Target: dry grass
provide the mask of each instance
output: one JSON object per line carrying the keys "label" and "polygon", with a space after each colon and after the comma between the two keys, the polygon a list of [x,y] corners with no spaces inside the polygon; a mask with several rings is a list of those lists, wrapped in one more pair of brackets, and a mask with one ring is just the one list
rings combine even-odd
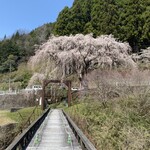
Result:
{"label": "dry grass", "polygon": [[[135,72],[129,72],[121,71],[123,72],[111,71],[98,71],[95,75],[91,76],[97,87],[92,94],[85,98],[84,100],[82,99],[80,103],[66,109],[66,110],[71,116],[77,124],[88,137],[94,144],[98,150],[149,150],[150,144],[150,87],[148,82],[149,78],[150,71],[141,72],[136,70]],[[118,94],[117,96],[110,98],[109,92],[112,94]],[[118,85],[115,84],[117,81]]]}
{"label": "dry grass", "polygon": [[[100,85],[97,84],[106,83],[110,85],[117,86],[134,86],[149,85],[150,85],[150,70],[146,70],[142,71],[137,69],[129,70],[121,69],[121,67],[119,71],[119,69],[113,70],[103,69],[98,69],[90,72],[87,76],[87,80],[88,80],[90,85],[89,86],[90,88],[94,87],[95,88]],[[93,86],[90,86],[91,85]]]}
{"label": "dry grass", "polygon": [[[77,124],[87,136],[94,144],[98,150],[124,150],[128,149],[141,150],[149,150],[150,142],[150,127],[149,129],[150,120],[149,116],[150,112],[148,109],[146,112],[142,112],[138,111],[143,109],[139,107],[140,101],[136,101],[138,97],[128,97],[128,99],[120,99],[113,101],[111,101],[107,102],[107,107],[104,107],[102,103],[91,99],[88,102],[87,100],[83,103],[78,104],[71,107],[66,110],[71,116]],[[147,101],[148,105],[149,103],[149,98]]]}

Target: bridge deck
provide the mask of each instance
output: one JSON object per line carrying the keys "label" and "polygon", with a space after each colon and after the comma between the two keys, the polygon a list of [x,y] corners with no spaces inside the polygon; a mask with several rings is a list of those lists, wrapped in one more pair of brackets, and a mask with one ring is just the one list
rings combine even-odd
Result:
{"label": "bridge deck", "polygon": [[27,148],[27,150],[81,150],[81,148],[71,129],[68,124],[68,123],[61,110],[55,109],[53,110],[51,110],[46,118],[43,123],[37,131],[35,135]]}

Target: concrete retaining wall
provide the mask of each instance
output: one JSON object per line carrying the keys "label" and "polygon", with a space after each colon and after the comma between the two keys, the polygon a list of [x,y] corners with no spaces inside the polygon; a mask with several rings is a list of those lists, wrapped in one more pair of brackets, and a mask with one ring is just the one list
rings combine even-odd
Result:
{"label": "concrete retaining wall", "polygon": [[13,107],[25,107],[34,106],[35,104],[35,95],[32,93],[24,93],[24,94],[8,95],[0,95],[0,109],[9,109]]}

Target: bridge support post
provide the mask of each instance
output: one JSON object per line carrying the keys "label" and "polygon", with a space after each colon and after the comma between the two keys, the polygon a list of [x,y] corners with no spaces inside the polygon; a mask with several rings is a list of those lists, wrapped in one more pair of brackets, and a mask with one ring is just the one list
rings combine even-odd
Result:
{"label": "bridge support post", "polygon": [[71,106],[71,101],[72,97],[71,92],[71,81],[68,81],[68,106]]}
{"label": "bridge support post", "polygon": [[45,81],[43,81],[42,90],[42,94],[41,107],[42,110],[45,110]]}

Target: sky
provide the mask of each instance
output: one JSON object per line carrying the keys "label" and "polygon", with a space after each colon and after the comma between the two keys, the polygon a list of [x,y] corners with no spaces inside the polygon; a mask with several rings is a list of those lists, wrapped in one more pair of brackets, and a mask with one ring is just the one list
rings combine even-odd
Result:
{"label": "sky", "polygon": [[8,37],[10,36],[18,30],[22,30],[26,32],[29,32],[34,29],[46,23],[48,23],[56,21],[58,15],[61,10],[66,6],[71,7],[73,3],[74,0],[0,0],[0,38],[2,38],[6,35]]}

